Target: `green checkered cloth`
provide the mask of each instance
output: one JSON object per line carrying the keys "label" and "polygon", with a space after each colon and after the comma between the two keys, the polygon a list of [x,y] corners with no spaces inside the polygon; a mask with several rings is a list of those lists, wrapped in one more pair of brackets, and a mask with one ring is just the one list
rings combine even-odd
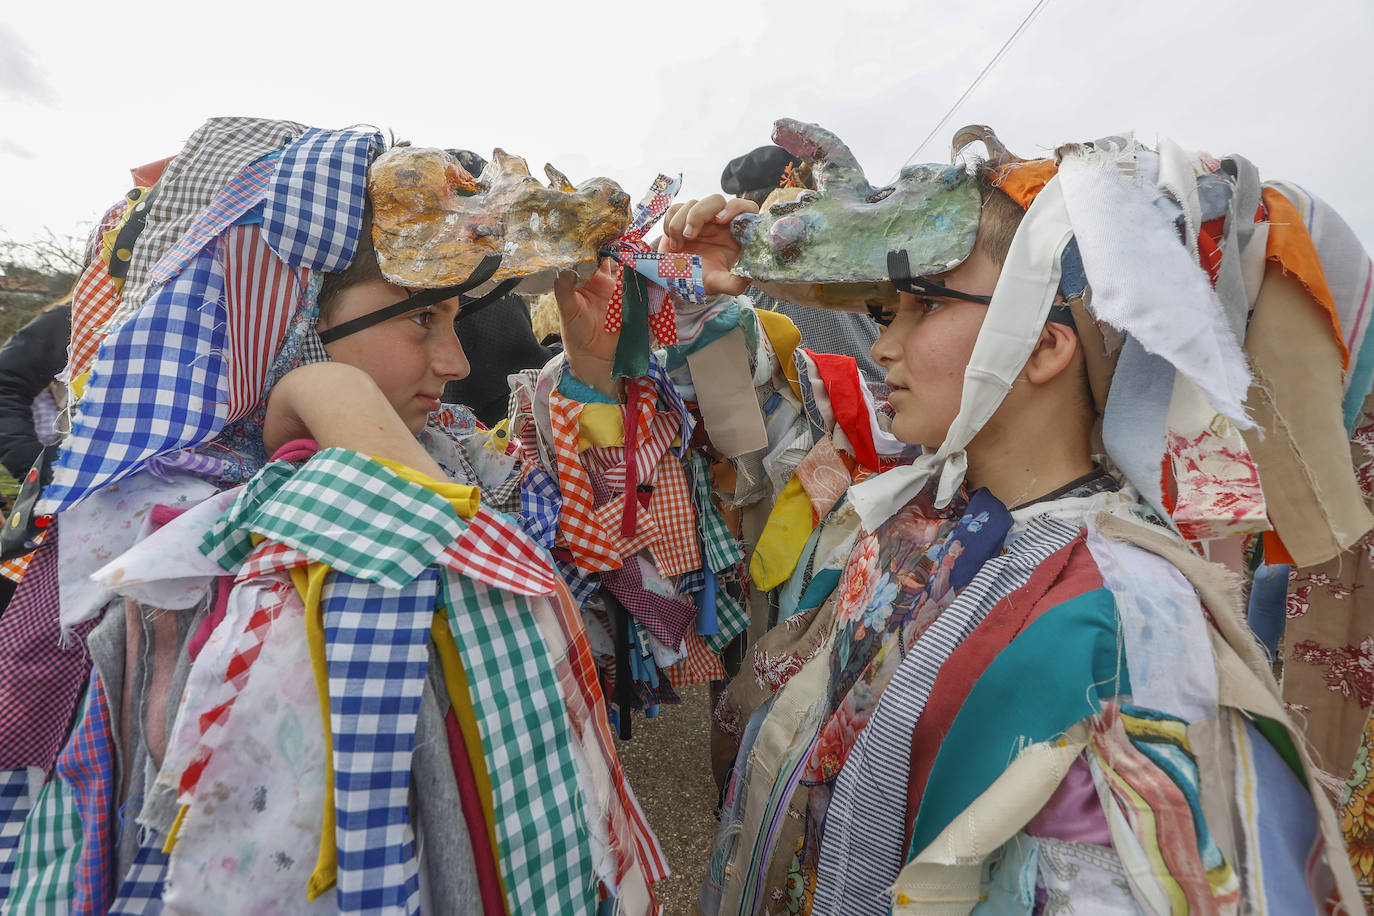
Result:
{"label": "green checkered cloth", "polygon": [[246,486],[229,509],[204,536],[200,550],[227,570],[235,570],[253,550],[251,532],[287,545],[336,570],[396,590],[409,584],[464,532],[466,525],[447,500],[418,484],[406,480],[371,458],[349,449],[331,448],[318,452],[298,469],[285,461],[269,464]]}
{"label": "green checkered cloth", "polygon": [[444,576],[441,598],[447,605],[450,626],[465,666],[492,787],[497,844],[510,913],[594,913],[598,883],[592,860],[588,822],[578,784],[578,771],[572,752],[573,737],[554,662],[547,651],[529,598],[492,588],[450,572]]}
{"label": "green checkered cloth", "polygon": [[[42,788],[24,824],[12,879],[12,890],[3,910],[7,916],[69,913],[74,895],[76,870],[82,847],[82,826],[72,791],[61,778],[55,775]],[[84,718],[84,710],[76,721]]]}
{"label": "green checkered cloth", "polygon": [[750,618],[745,604],[735,596],[733,589],[726,588],[723,583],[716,595],[717,633],[703,637],[704,644],[718,653],[723,651],[728,644],[747,629]]}
{"label": "green checkered cloth", "polygon": [[689,452],[688,474],[691,486],[691,497],[697,512],[699,538],[708,571],[716,573],[724,572],[737,564],[743,556],[742,549],[725,523],[712,499],[709,466],[705,458],[700,452],[694,450]]}
{"label": "green checkered cloth", "polygon": [[[697,512],[699,538],[708,573],[722,574],[737,566],[743,557],[743,552],[739,543],[730,532],[712,498],[709,465],[702,454],[694,450],[689,453],[688,475],[690,479],[692,499]],[[716,594],[717,633],[702,638],[707,646],[719,653],[748,626],[749,616],[744,606],[722,582]]]}

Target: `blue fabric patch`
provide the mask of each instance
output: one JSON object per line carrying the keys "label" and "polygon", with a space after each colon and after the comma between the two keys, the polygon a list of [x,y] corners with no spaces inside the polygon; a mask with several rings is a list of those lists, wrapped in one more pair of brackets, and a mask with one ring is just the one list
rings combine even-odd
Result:
{"label": "blue fabric patch", "polygon": [[1248,620],[1251,628],[1265,647],[1271,662],[1276,658],[1278,645],[1286,627],[1287,594],[1291,567],[1286,564],[1260,565],[1253,577],[1248,607]]}
{"label": "blue fabric patch", "polygon": [[380,132],[354,129],[334,131],[311,128],[282,152],[277,174],[268,193],[263,218],[263,236],[286,265],[339,273],[352,262],[357,249],[367,197],[366,181],[369,164],[384,144]]}
{"label": "blue fabric patch", "polygon": [[1176,371],[1163,357],[1148,353],[1138,341],[1128,336],[1123,346],[1105,409],[1103,423],[1103,439],[1107,452],[1117,466],[1161,519],[1170,518],[1163,505],[1161,478],[1166,436],[1166,423]]}
{"label": "blue fabric patch", "polygon": [[100,343],[85,394],[55,464],[53,483],[45,490],[42,511],[56,514],[90,494],[133,473],[154,455],[203,444],[221,431],[227,416],[225,279],[216,254],[219,246],[211,245],[194,257],[179,274],[155,292],[140,310]]}

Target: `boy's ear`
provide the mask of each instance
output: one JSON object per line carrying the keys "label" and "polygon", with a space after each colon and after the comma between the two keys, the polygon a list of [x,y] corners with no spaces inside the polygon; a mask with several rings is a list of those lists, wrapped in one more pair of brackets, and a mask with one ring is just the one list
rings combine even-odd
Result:
{"label": "boy's ear", "polygon": [[1024,377],[1033,384],[1042,385],[1051,381],[1068,368],[1079,348],[1078,338],[1074,330],[1058,322],[1048,322],[1044,327],[1023,371]]}

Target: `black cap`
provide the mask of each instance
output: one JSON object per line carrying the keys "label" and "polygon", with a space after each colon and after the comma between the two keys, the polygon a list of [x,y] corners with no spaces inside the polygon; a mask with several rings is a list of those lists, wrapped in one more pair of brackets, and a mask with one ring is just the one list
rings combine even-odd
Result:
{"label": "black cap", "polygon": [[462,167],[474,178],[478,177],[487,164],[487,160],[475,152],[464,149],[450,149],[446,150],[457,159]]}
{"label": "black cap", "polygon": [[778,187],[788,165],[797,166],[803,161],[778,145],[766,145],[758,148],[729,162],[722,173],[721,180],[722,190],[729,194],[742,194],[752,191]]}

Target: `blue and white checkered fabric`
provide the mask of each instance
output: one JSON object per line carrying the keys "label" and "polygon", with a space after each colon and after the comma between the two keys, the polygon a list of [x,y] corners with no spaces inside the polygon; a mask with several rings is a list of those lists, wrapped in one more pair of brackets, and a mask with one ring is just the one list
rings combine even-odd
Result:
{"label": "blue and white checkered fabric", "polygon": [[267,197],[263,215],[263,235],[280,258],[290,266],[338,273],[351,263],[356,252],[366,200],[366,180],[369,163],[384,144],[379,132],[353,129],[335,131],[310,129],[283,151],[278,169]]}
{"label": "blue and white checkered fabric", "polygon": [[162,896],[168,869],[169,857],[161,851],[165,839],[152,830],[144,830],[135,858],[121,884],[116,898],[109,911],[108,916],[159,916],[163,911]]}
{"label": "blue and white checkered fabric", "polygon": [[587,573],[577,568],[575,563],[555,559],[555,568],[565,581],[573,598],[579,609],[583,608],[589,600],[599,593],[601,586],[599,575],[595,573]]}
{"label": "blue and white checkered fabric", "polygon": [[29,792],[29,768],[0,771],[0,905],[5,900],[9,893],[19,841],[25,821],[34,801]]}
{"label": "blue and white checkered fabric", "polygon": [[38,511],[49,514],[65,510],[96,490],[130,475],[155,455],[202,444],[217,434],[227,419],[226,383],[227,319],[224,276],[216,242],[192,259],[181,273],[157,291],[139,311],[101,343],[71,430],[55,462],[53,482],[45,491]]}
{"label": "blue and white checkered fabric", "polygon": [[419,912],[419,885],[414,833],[409,820],[408,796],[417,717],[428,666],[428,644],[438,589],[437,570],[428,569],[403,589],[388,589],[335,571],[326,579],[321,600],[325,631],[333,751],[337,854],[337,899],[340,912]]}
{"label": "blue and white checkered fabric", "polygon": [[[558,516],[563,502],[555,480],[541,468],[533,467],[520,483],[521,520],[524,531],[546,550],[553,552],[558,532]],[[555,567],[566,583],[579,609],[600,590],[600,581],[596,575],[583,572],[574,563],[555,560]]]}
{"label": "blue and white checkered fabric", "polygon": [[562,500],[556,483],[550,475],[541,468],[533,467],[520,483],[520,503],[522,527],[529,536],[547,550],[553,551],[558,531],[558,517]]}

